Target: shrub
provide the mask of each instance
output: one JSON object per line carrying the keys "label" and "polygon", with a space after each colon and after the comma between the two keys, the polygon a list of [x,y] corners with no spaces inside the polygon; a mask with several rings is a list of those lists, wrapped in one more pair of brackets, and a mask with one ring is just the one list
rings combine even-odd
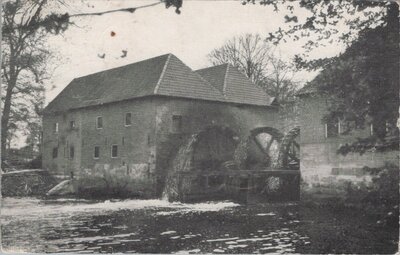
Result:
{"label": "shrub", "polygon": [[126,168],[115,168],[107,170],[103,169],[93,170],[82,170],[76,181],[78,195],[85,197],[96,197],[100,198],[111,197],[115,198],[140,197],[151,197],[153,194],[153,185],[151,177],[145,178],[137,178],[126,173]]}
{"label": "shrub", "polygon": [[361,203],[362,207],[370,213],[378,215],[379,217],[378,223],[390,226],[397,226],[399,217],[398,204],[399,206],[399,167],[392,164],[387,164],[381,168],[366,168],[373,176],[371,185],[368,186],[364,185],[348,185],[346,194],[347,202],[357,202]]}
{"label": "shrub", "polygon": [[38,156],[32,160],[26,163],[25,168],[30,169],[41,169],[42,167],[42,155],[40,155]]}

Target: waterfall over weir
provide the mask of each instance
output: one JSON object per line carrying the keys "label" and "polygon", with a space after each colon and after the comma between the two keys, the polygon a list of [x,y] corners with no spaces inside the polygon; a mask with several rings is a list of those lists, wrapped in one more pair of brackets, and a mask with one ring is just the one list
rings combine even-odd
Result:
{"label": "waterfall over weir", "polygon": [[166,178],[165,186],[162,195],[162,200],[175,200],[179,196],[178,189],[178,181],[175,177],[176,173],[181,172],[189,171],[191,169],[193,156],[192,158],[193,149],[194,145],[198,138],[198,134],[193,134],[188,141],[186,145],[182,146],[179,150],[173,163],[172,169],[171,169]]}

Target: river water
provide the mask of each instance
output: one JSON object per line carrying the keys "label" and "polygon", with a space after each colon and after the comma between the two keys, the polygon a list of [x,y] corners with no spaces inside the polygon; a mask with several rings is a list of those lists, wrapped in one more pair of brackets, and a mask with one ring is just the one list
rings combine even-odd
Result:
{"label": "river water", "polygon": [[397,247],[398,229],[381,226],[371,217],[354,212],[337,212],[327,208],[311,207],[296,203],[281,203],[250,205],[240,205],[229,201],[188,204],[167,202],[162,200],[111,200],[101,201],[70,199],[60,199],[44,200],[36,198],[3,198],[1,209],[1,231],[3,252],[57,252],[84,253],[120,252],[143,253],[300,253],[394,253]]}

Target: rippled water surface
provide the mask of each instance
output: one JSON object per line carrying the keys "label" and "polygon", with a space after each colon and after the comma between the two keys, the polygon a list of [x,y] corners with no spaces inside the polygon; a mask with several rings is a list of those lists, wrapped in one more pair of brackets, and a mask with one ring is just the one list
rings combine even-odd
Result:
{"label": "rippled water surface", "polygon": [[294,203],[263,204],[247,206],[239,205],[228,201],[190,204],[172,203],[161,200],[119,200],[95,201],[71,199],[43,200],[34,198],[3,198],[1,211],[2,235],[2,246],[5,251],[93,253],[110,252],[171,253],[394,253],[397,244],[393,239],[393,232],[376,225],[375,220],[357,214],[332,212],[322,208],[310,208]]}

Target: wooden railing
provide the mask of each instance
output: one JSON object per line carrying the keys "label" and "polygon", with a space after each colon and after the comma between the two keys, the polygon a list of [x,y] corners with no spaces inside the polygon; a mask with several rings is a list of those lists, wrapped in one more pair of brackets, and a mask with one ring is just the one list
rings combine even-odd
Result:
{"label": "wooden railing", "polygon": [[177,178],[178,187],[177,192],[179,195],[179,200],[186,202],[201,200],[230,199],[246,203],[265,201],[294,201],[299,199],[300,195],[300,172],[295,170],[224,170],[220,171],[203,171],[184,172],[176,173],[174,177]]}

